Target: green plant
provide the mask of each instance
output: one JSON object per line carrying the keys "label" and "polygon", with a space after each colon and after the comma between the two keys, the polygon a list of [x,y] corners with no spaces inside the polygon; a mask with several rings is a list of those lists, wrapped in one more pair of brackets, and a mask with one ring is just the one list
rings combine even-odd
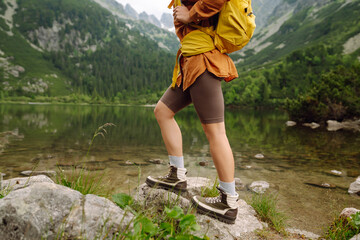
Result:
{"label": "green plant", "polygon": [[345,218],[341,216],[340,217],[336,217],[333,222],[327,230],[324,237],[327,239],[338,240],[347,240],[351,238],[355,235],[360,233],[360,212],[356,212],[358,213],[351,215],[351,217]]}
{"label": "green plant", "polygon": [[105,123],[105,124],[97,128],[96,131],[95,131],[91,141],[87,152],[86,157],[88,157],[88,155],[92,146],[93,142],[96,137],[100,135],[104,138],[105,138],[105,134],[107,134],[106,127],[112,126],[116,126],[115,124],[111,123]]}
{"label": "green plant", "polygon": [[0,199],[2,199],[3,198],[11,192],[11,187],[8,186],[4,188],[1,187],[0,190]]}
{"label": "green plant", "polygon": [[120,193],[116,194],[112,196],[113,200],[119,207],[123,209],[127,206],[131,205],[134,201],[132,197],[129,195],[123,193]]}
{"label": "green plant", "polygon": [[73,168],[70,173],[66,173],[63,169],[59,167],[55,178],[55,182],[57,183],[78,191],[84,195],[89,194],[94,194],[106,197],[110,194],[103,189],[103,178],[105,173],[100,174],[96,173],[95,174],[82,168],[81,169],[74,167]]}
{"label": "green plant", "polygon": [[154,208],[144,208],[136,203],[130,195],[121,193],[113,195],[113,199],[116,204],[123,209],[131,211],[135,216],[133,223],[133,229],[130,229],[125,232],[120,233],[119,239],[127,239],[131,240],[144,239],[195,239],[193,240],[201,239],[208,239],[205,235],[204,238],[197,237],[191,232],[200,230],[200,226],[196,222],[196,217],[192,214],[185,214],[182,208],[178,206],[175,206],[171,208],[165,207],[164,209]]}
{"label": "green plant", "polygon": [[352,215],[351,221],[350,222],[353,228],[357,230],[358,233],[360,230],[360,212],[355,213],[357,214]]}
{"label": "green plant", "polygon": [[251,206],[254,208],[261,220],[267,222],[270,226],[272,228],[277,231],[277,232],[286,234],[285,229],[285,222],[286,218],[285,215],[276,208],[277,202],[277,197],[272,194],[253,194],[251,199],[249,201]]}
{"label": "green plant", "polygon": [[215,197],[219,195],[219,190],[218,192],[217,187],[219,184],[218,178],[217,176],[212,186],[208,187],[202,187],[201,190],[201,196],[204,197]]}

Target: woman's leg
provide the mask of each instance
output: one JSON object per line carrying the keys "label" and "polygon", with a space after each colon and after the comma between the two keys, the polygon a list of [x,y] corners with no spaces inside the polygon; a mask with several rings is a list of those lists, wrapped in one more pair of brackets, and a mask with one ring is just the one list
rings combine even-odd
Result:
{"label": "woman's leg", "polygon": [[202,124],[204,130],[210,145],[210,151],[220,179],[219,185],[221,189],[232,195],[236,195],[234,179],[234,161],[232,152],[226,134],[224,120],[224,101],[221,86],[221,79],[206,71],[196,81],[190,91],[191,97]]}
{"label": "woman's leg", "polygon": [[169,156],[183,156],[182,141],[182,137],[180,129],[177,123],[174,118],[175,114],[174,112],[161,101],[159,101],[156,106],[154,112],[155,116],[160,127],[162,136]]}
{"label": "woman's leg", "polygon": [[193,103],[201,121],[205,133],[210,145],[210,151],[220,180],[219,185],[219,198],[209,198],[198,196],[194,196],[192,199],[192,203],[197,207],[197,211],[204,214],[215,217],[227,223],[234,223],[236,219],[238,211],[237,212],[238,205],[237,203],[238,195],[235,190],[234,173],[234,159],[226,133],[224,119],[224,101],[222,92],[220,79],[208,72],[204,72],[196,81],[190,91]]}
{"label": "woman's leg", "polygon": [[234,181],[234,160],[232,152],[226,133],[224,121],[219,123],[202,124],[204,131],[209,142],[211,155],[212,155],[213,161],[217,171],[220,181],[229,183]]}
{"label": "woman's leg", "polygon": [[163,139],[169,156],[170,164],[168,175],[158,177],[148,176],[145,183],[151,187],[158,186],[166,189],[180,191],[185,191],[187,187],[186,174],[187,170],[184,168],[184,164],[182,144],[182,137],[180,129],[174,118],[175,113],[184,107],[190,104],[191,100],[189,94],[178,88],[173,89],[169,88],[157,104],[154,111],[157,120],[160,127]]}

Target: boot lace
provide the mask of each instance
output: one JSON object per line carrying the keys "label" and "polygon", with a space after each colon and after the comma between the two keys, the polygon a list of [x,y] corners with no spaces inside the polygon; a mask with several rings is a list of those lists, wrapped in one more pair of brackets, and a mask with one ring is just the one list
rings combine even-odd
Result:
{"label": "boot lace", "polygon": [[163,176],[159,176],[158,178],[165,179],[169,178],[171,174],[171,173],[170,171],[167,175]]}
{"label": "boot lace", "polygon": [[167,175],[163,176],[159,176],[158,178],[165,179],[169,178],[172,173],[172,170],[174,170],[170,167],[169,166],[169,171]]}
{"label": "boot lace", "polygon": [[221,202],[221,196],[220,195],[216,197],[209,197],[205,198],[205,201],[208,203],[214,204],[220,202]]}

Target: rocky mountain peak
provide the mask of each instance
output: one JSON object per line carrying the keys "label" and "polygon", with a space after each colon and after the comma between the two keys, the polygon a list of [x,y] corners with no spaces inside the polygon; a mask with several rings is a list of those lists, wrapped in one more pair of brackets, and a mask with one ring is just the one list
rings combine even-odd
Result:
{"label": "rocky mountain peak", "polygon": [[167,13],[163,13],[160,20],[161,22],[164,26],[164,27],[169,28],[173,28],[174,26],[173,22],[173,18],[171,14]]}
{"label": "rocky mountain peak", "polygon": [[129,4],[126,4],[125,7],[125,13],[131,18],[135,19],[139,19],[139,15],[134,8],[131,8],[133,7]]}

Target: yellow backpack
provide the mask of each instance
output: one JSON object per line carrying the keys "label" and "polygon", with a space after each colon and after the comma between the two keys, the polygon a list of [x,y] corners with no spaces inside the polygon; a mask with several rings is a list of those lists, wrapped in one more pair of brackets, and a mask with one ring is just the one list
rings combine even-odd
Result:
{"label": "yellow backpack", "polygon": [[255,21],[255,16],[252,11],[251,0],[231,0],[226,2],[220,13],[219,17],[219,21],[215,31],[214,41],[216,47],[220,52],[225,53],[231,53],[239,50],[243,48],[250,40],[253,35],[256,26]]}
{"label": "yellow backpack", "polygon": [[[208,34],[212,37],[215,45],[218,50],[223,53],[231,53],[239,50],[243,48],[250,40],[253,35],[254,31],[256,27],[255,20],[255,16],[252,11],[251,0],[228,0],[224,5],[220,12],[217,26],[215,30],[210,29],[199,26],[192,24],[191,25]],[[173,5],[177,6],[182,4],[180,0],[172,0],[169,6],[170,9]]]}

